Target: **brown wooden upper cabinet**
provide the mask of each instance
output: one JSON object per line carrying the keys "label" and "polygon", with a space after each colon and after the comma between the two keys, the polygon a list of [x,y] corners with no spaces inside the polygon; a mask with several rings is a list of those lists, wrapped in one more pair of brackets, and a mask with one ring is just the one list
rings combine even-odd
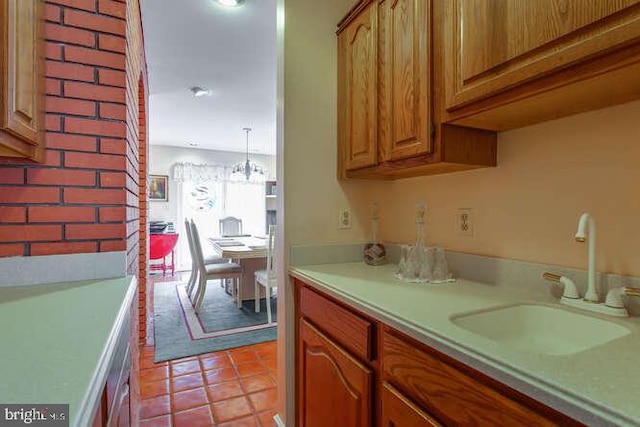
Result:
{"label": "brown wooden upper cabinet", "polygon": [[468,126],[501,131],[640,98],[640,0],[450,0],[445,2],[445,53],[446,121]]}
{"label": "brown wooden upper cabinet", "polygon": [[338,25],[338,178],[393,179],[495,165],[495,134],[443,124],[434,114],[433,77],[433,0],[361,0]]}
{"label": "brown wooden upper cabinet", "polygon": [[2,63],[2,74],[0,78],[0,156],[22,158],[38,161],[44,160],[45,122],[44,1],[40,0],[3,0],[0,4],[0,24],[1,28],[0,59]]}

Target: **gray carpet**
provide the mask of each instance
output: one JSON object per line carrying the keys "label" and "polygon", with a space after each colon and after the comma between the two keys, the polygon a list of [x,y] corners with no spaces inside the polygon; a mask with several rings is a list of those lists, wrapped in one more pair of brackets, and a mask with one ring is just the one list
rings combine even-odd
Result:
{"label": "gray carpet", "polygon": [[[277,326],[262,329],[196,340],[192,339],[185,320],[185,315],[179,301],[177,288],[178,282],[156,283],[154,289],[154,323],[155,361],[159,362],[215,351],[223,350],[268,341],[275,340],[277,335]],[[245,301],[241,310],[237,308],[230,295],[226,294],[217,281],[209,281],[198,319],[206,332],[220,331],[268,323],[265,307],[265,299],[261,300],[261,313],[255,313],[253,301]],[[271,299],[273,321],[277,316],[276,297]]]}

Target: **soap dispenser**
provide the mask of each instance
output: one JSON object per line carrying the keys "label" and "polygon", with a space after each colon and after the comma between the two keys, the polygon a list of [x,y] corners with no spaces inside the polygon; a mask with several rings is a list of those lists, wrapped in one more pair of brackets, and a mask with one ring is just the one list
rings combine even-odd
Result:
{"label": "soap dispenser", "polygon": [[378,237],[379,215],[379,208],[377,203],[373,203],[371,214],[371,229],[369,241],[365,245],[363,251],[364,260],[366,264],[376,266],[384,263],[386,259],[386,250],[384,245],[380,242]]}

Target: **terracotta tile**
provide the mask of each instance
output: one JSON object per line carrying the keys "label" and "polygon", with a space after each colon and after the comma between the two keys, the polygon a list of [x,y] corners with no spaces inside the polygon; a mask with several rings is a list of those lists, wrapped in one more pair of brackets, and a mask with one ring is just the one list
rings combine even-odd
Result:
{"label": "terracotta tile", "polygon": [[206,427],[213,426],[213,420],[210,408],[208,405],[203,406],[180,412],[174,413],[174,427]]}
{"label": "terracotta tile", "polygon": [[209,397],[212,402],[228,399],[234,397],[240,396],[245,394],[244,390],[243,390],[239,381],[234,379],[234,380],[224,382],[208,386],[207,391]]}
{"label": "terracotta tile", "polygon": [[269,359],[265,360],[261,360],[263,361],[261,362],[266,369],[272,371],[277,371],[277,359]]}
{"label": "terracotta tile", "polygon": [[171,379],[172,388],[172,392],[177,392],[200,387],[204,387],[204,382],[202,374],[199,371],[194,373],[175,377]]}
{"label": "terracotta tile", "polygon": [[140,356],[141,358],[145,358],[154,357],[154,352],[155,350],[153,346],[146,346],[142,348],[140,352]]}
{"label": "terracotta tile", "polygon": [[169,379],[169,368],[167,364],[163,366],[157,366],[152,368],[144,369],[140,370],[140,378],[141,382],[145,382],[165,379]]}
{"label": "terracotta tile", "polygon": [[140,410],[139,414],[141,419],[147,419],[157,417],[162,415],[171,414],[170,400],[169,395],[162,395],[154,398],[143,400],[141,403]]}
{"label": "terracotta tile", "polygon": [[259,362],[251,362],[247,363],[241,363],[236,365],[239,375],[242,377],[266,373],[265,367]]}
{"label": "terracotta tile", "polygon": [[244,389],[246,393],[250,393],[260,391],[266,389],[275,387],[277,385],[275,383],[268,374],[253,375],[255,376],[244,377],[241,379]]}
{"label": "terracotta tile", "polygon": [[153,356],[149,357],[144,357],[140,359],[140,368],[142,369],[146,369],[161,366],[167,366],[168,364],[167,362],[163,362],[155,363],[154,358]]}
{"label": "terracotta tile", "polygon": [[196,356],[189,356],[187,357],[176,359],[171,360],[170,363],[171,365],[185,363],[183,362],[188,362],[198,360],[198,357]]}
{"label": "terracotta tile", "polygon": [[200,356],[200,360],[203,370],[219,369],[224,368],[231,367],[231,360],[227,354],[222,354],[210,353],[205,356]]}
{"label": "terracotta tile", "polygon": [[204,372],[206,382],[209,384],[213,384],[222,382],[237,378],[236,372],[233,368],[229,367],[230,368],[225,368],[212,370]]}
{"label": "terracotta tile", "polygon": [[257,417],[259,421],[261,427],[273,427],[275,426],[275,422],[273,418],[277,413],[277,411],[275,410],[272,410],[263,412],[257,414]]}
{"label": "terracotta tile", "polygon": [[277,357],[277,348],[274,344],[274,346],[265,347],[256,349],[256,353],[260,359],[276,359]]}
{"label": "terracotta tile", "polygon": [[253,416],[238,419],[226,422],[218,425],[220,427],[255,427],[259,426],[256,417],[252,415]]}
{"label": "terracotta tile", "polygon": [[241,363],[256,362],[258,359],[256,352],[252,350],[247,350],[240,352],[230,353],[230,357],[236,365]]}
{"label": "terracotta tile", "polygon": [[165,394],[169,394],[169,380],[160,380],[156,381],[141,383],[141,399],[148,399],[154,397],[160,396]]}
{"label": "terracotta tile", "polygon": [[176,364],[172,363],[171,366],[171,376],[178,376],[200,371],[201,370],[200,365],[197,359],[196,360],[192,360]]}
{"label": "terracotta tile", "polygon": [[244,417],[252,413],[252,409],[246,397],[243,396],[213,403],[212,402],[211,406],[216,423],[222,423],[230,420]]}
{"label": "terracotta tile", "polygon": [[144,420],[139,421],[139,427],[172,427],[171,419],[171,415],[166,415],[160,417]]}
{"label": "terracotta tile", "polygon": [[260,412],[275,409],[277,405],[277,389],[275,388],[270,389],[250,394],[247,396],[251,402],[256,412]]}
{"label": "terracotta tile", "polygon": [[172,394],[173,411],[178,412],[204,405],[209,403],[206,393],[204,388],[197,388]]}

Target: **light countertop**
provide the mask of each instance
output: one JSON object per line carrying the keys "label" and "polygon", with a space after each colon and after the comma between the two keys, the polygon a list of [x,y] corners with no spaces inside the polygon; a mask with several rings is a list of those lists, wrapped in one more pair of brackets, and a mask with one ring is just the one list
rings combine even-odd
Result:
{"label": "light countertop", "polygon": [[412,284],[393,278],[396,268],[393,264],[374,267],[358,262],[295,267],[290,270],[292,275],[353,306],[361,311],[562,412],[588,425],[611,425],[640,426],[640,372],[638,362],[640,355],[640,318],[619,319],[590,314],[626,326],[632,333],[608,343],[577,353],[564,356],[549,356],[514,350],[456,326],[450,319],[452,315],[498,306],[526,302],[533,302],[554,305],[570,311],[574,310],[561,305],[551,297],[541,300],[538,293],[534,301],[529,294],[498,286],[463,280],[442,284]]}
{"label": "light countertop", "polygon": [[0,288],[0,340],[1,344],[0,383],[0,402],[26,404],[70,404],[70,425],[85,425],[102,390],[111,349],[121,327],[121,323],[135,294],[135,277],[53,284]]}

